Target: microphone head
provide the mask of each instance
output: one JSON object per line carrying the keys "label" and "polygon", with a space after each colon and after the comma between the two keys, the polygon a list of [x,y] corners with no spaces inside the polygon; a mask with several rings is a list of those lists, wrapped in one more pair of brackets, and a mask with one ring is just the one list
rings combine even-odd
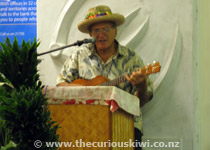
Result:
{"label": "microphone head", "polygon": [[90,38],[88,39],[84,39],[80,41],[78,41],[72,45],[78,45],[79,46],[85,43],[93,43],[93,45],[96,41],[96,39],[94,38]]}
{"label": "microphone head", "polygon": [[94,37],[93,36],[92,41],[91,43],[95,44],[96,42],[96,38]]}
{"label": "microphone head", "polygon": [[96,40],[96,38],[94,37],[92,38],[90,38],[90,43],[91,43],[95,44]]}
{"label": "microphone head", "polygon": [[84,39],[83,42],[86,43],[93,43],[93,45],[96,41],[97,40],[93,37],[94,38]]}

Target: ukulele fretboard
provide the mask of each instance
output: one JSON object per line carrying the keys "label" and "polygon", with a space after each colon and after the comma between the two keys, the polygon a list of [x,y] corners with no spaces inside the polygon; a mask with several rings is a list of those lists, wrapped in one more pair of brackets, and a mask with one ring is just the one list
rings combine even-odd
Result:
{"label": "ukulele fretboard", "polygon": [[126,77],[125,76],[121,76],[113,80],[108,81],[99,85],[103,86],[115,86],[126,81]]}

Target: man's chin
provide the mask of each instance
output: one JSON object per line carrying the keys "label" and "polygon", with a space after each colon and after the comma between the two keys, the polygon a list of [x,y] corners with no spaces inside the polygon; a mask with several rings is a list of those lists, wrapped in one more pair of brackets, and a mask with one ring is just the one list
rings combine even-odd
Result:
{"label": "man's chin", "polygon": [[107,46],[105,45],[101,45],[101,44],[96,47],[99,49],[107,49]]}

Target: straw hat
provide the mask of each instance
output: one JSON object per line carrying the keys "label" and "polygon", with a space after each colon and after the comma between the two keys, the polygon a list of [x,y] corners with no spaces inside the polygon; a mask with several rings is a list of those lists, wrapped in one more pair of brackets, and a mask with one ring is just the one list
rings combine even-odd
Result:
{"label": "straw hat", "polygon": [[109,21],[113,22],[118,26],[124,23],[125,19],[123,15],[116,13],[112,13],[111,9],[108,6],[102,5],[98,6],[95,7],[89,9],[87,14],[85,18],[82,22],[78,24],[78,28],[81,32],[85,33],[89,33],[89,27],[93,24],[100,22]]}

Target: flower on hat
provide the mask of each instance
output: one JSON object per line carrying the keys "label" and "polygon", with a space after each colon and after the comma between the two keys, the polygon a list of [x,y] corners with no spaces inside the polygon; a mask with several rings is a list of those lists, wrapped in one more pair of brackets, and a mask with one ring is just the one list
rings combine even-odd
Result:
{"label": "flower on hat", "polygon": [[85,19],[89,19],[102,16],[109,15],[113,13],[110,11],[103,12],[99,11],[97,11],[97,12],[93,14],[94,13],[90,13],[86,15]]}

